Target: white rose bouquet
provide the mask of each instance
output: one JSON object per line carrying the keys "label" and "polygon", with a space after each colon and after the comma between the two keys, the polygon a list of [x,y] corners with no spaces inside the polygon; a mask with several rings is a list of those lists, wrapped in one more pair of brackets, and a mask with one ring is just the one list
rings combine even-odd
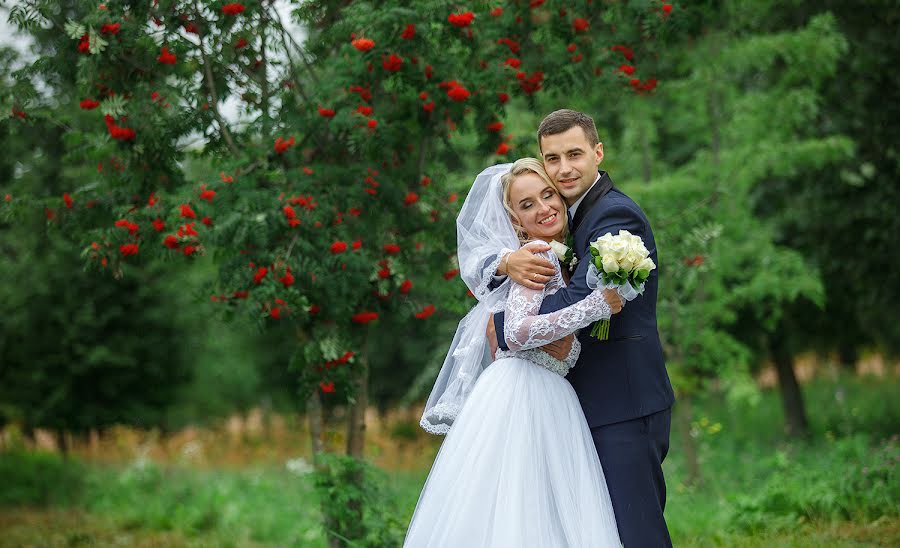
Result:
{"label": "white rose bouquet", "polygon": [[[645,282],[656,265],[649,257],[649,253],[640,237],[633,235],[628,230],[620,230],[618,235],[614,236],[609,232],[590,244],[590,251],[592,259],[587,276],[587,284],[592,289],[602,286],[609,288],[616,288],[623,300],[630,301],[643,293]],[[600,340],[609,339],[609,320],[599,320],[590,334]]]}

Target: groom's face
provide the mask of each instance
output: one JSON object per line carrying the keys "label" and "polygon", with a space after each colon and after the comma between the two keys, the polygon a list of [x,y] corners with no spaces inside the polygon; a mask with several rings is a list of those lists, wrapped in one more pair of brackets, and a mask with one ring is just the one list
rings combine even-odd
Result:
{"label": "groom's face", "polygon": [[562,133],[544,136],[540,140],[540,146],[544,166],[548,174],[556,183],[567,204],[571,205],[581,197],[593,184],[598,174],[598,167],[603,158],[602,142],[592,146],[582,128],[575,126]]}

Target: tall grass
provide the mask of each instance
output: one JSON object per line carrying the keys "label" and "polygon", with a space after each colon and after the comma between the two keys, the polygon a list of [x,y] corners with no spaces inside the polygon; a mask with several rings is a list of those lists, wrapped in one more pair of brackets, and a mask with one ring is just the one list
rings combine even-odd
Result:
{"label": "tall grass", "polygon": [[[669,490],[666,516],[676,546],[863,545],[900,543],[900,481],[896,470],[900,457],[898,434],[900,404],[894,396],[898,383],[851,378],[834,381],[816,381],[804,387],[812,422],[812,435],[808,440],[794,441],[784,438],[778,393],[765,391],[757,402],[729,402],[715,394],[695,402],[696,415],[692,430],[701,463],[702,483],[689,486],[677,430],[672,433],[672,448],[664,466]],[[91,464],[44,453],[0,452],[0,516],[4,507],[69,507],[105,518],[122,530],[174,531],[191,539],[215,539],[216,544],[283,546],[327,546],[321,511],[322,492],[302,466],[223,470],[161,465],[142,459],[118,466]],[[418,470],[383,473],[379,494],[383,498],[363,546],[401,538],[427,474],[427,465]],[[411,440],[407,429],[399,429],[404,435],[396,444],[411,443],[420,449],[425,439]],[[327,501],[339,499],[340,485],[329,485]]]}
{"label": "tall grass", "polygon": [[[61,506],[78,507],[91,513],[104,515],[124,530],[143,529],[181,532],[189,536],[201,536],[214,531],[218,537],[234,540],[238,544],[248,541],[277,545],[313,545],[324,541],[318,510],[318,502],[309,479],[286,470],[268,469],[236,471],[209,471],[178,467],[161,467],[149,461],[139,460],[123,467],[86,465],[51,454],[0,453],[0,500],[3,506]],[[39,468],[48,474],[26,473]]]}

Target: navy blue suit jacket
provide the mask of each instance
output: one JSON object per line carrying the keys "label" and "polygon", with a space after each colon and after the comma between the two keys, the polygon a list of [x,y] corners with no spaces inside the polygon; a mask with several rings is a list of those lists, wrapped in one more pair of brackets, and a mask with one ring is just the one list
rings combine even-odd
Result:
{"label": "navy blue suit jacket", "polygon": [[[626,304],[621,312],[612,316],[608,340],[600,341],[590,336],[591,327],[583,328],[578,336],[583,348],[578,361],[567,377],[577,394],[590,427],[602,426],[649,415],[670,408],[674,402],[674,394],[667,374],[656,321],[656,312],[659,264],[655,242],[649,221],[636,203],[613,186],[607,174],[601,171],[601,180],[590,189],[578,209],[574,221],[574,250],[579,262],[568,286],[545,298],[539,312],[544,314],[559,310],[583,299],[591,292],[585,281],[590,258],[589,243],[609,232],[616,236],[621,228],[641,237],[656,266],[646,283],[644,293]],[[498,313],[494,318],[500,348],[508,350],[503,335],[503,313]]]}

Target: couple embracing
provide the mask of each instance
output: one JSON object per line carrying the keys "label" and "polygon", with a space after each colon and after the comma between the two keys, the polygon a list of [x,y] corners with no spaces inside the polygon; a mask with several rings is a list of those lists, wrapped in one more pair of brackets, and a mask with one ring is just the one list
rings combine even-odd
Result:
{"label": "couple embracing", "polygon": [[[447,434],[420,496],[404,545],[410,547],[662,547],[672,545],[664,519],[665,485],[661,464],[668,450],[673,393],[666,371],[656,323],[658,271],[653,269],[642,294],[625,303],[616,289],[588,283],[589,245],[603,235],[626,230],[641,239],[657,265],[656,248],[649,222],[637,204],[613,186],[610,176],[598,169],[604,155],[594,122],[587,114],[563,109],[549,114],[537,129],[541,159],[528,158],[488,168],[477,177],[457,220],[460,272],[479,302],[461,321],[420,422],[430,433]],[[550,246],[569,241],[576,260],[562,265]],[[598,341],[586,328],[600,320],[610,320],[608,338]]]}

